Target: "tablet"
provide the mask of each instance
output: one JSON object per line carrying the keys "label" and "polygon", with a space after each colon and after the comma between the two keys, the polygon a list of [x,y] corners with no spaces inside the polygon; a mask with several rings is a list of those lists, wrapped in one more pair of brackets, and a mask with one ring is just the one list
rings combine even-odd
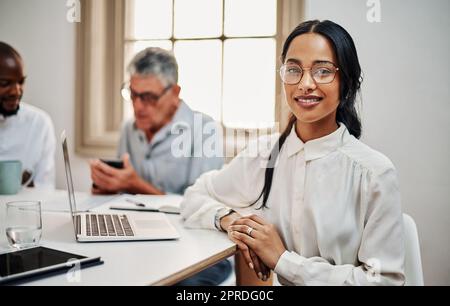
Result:
{"label": "tablet", "polygon": [[91,258],[44,247],[37,247],[33,248],[27,249],[4,254],[0,254],[0,284],[6,284],[31,280],[34,280],[38,278],[59,273],[63,273],[71,269],[75,266],[82,268],[103,263],[100,257]]}

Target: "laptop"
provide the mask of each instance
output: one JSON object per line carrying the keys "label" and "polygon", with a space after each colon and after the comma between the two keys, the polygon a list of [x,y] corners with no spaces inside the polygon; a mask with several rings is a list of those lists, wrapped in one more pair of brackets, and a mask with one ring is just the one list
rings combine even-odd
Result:
{"label": "laptop", "polygon": [[77,242],[97,242],[120,241],[170,240],[180,238],[178,232],[170,222],[165,214],[161,213],[143,213],[127,214],[103,212],[77,212],[76,203],[67,142],[65,131],[61,135],[62,146],[65,165],[65,169],[70,209],[75,232],[75,237]]}

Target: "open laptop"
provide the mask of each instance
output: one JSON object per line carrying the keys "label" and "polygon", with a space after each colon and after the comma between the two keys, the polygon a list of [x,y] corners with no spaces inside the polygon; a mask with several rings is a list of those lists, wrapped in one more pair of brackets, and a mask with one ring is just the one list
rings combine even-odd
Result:
{"label": "open laptop", "polygon": [[64,131],[61,136],[62,146],[63,151],[70,208],[75,231],[75,235],[77,242],[91,242],[124,241],[163,240],[178,239],[180,236],[176,230],[163,213],[150,213],[120,214],[105,212],[106,213],[78,212],[76,206],[76,202],[71,170],[68,150],[67,139]]}

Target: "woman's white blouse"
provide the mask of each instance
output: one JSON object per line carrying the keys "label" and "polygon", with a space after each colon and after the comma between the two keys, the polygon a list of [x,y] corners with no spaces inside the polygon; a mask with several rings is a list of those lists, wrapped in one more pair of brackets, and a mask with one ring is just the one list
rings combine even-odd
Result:
{"label": "woman's white blouse", "polygon": [[281,150],[275,167],[272,186],[266,209],[257,210],[262,201],[250,206],[259,196],[263,187],[265,170],[270,152],[279,136],[265,137],[250,145],[229,164],[220,170],[204,174],[185,192],[185,199],[182,203],[182,213],[187,227],[215,229],[214,218],[218,208],[230,207],[242,213],[255,213],[276,226],[287,250],[280,258],[275,269],[281,284],[289,285],[402,285],[404,281],[404,243],[401,204],[398,182],[395,168],[388,158],[365,145],[350,134],[342,123],[335,132],[322,138],[304,143],[298,138],[294,126]]}

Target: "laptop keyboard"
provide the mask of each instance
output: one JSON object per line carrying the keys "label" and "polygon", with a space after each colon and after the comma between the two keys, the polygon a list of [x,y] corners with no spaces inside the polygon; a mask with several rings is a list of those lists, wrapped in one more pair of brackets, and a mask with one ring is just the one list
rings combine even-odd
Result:
{"label": "laptop keyboard", "polygon": [[[86,231],[86,236],[91,237],[108,237],[106,236],[115,237],[131,237],[135,236],[128,219],[126,215],[111,215],[107,214],[91,215],[87,214],[83,216],[85,216]],[[81,230],[81,217],[79,214],[77,217],[77,223],[79,231]]]}

